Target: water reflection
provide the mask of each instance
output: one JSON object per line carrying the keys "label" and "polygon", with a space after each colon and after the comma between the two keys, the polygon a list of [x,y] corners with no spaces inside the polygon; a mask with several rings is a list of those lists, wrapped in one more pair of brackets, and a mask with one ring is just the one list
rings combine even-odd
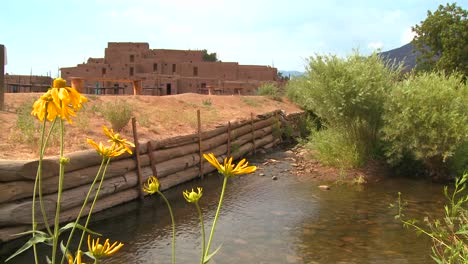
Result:
{"label": "water reflection", "polygon": [[[440,215],[443,199],[441,186],[425,182],[402,179],[389,179],[369,184],[362,188],[345,185],[333,185],[330,191],[320,190],[317,185],[322,184],[304,177],[298,178],[289,173],[291,160],[285,159],[287,154],[276,152],[267,157],[280,161],[263,166],[264,156],[250,162],[260,167],[256,173],[230,179],[214,239],[212,250],[222,243],[222,249],[211,263],[419,263],[430,263],[430,241],[424,237],[417,237],[415,233],[404,229],[393,219],[394,211],[388,208],[388,204],[395,201],[397,192],[401,191],[409,203],[408,215],[420,218],[429,213]],[[142,202],[132,202],[98,215],[91,228],[114,240],[122,241],[125,245],[116,256],[104,263],[169,263],[171,256],[171,223],[165,205],[162,200],[156,196],[148,197]],[[200,230],[195,207],[185,202],[182,196],[182,190],[203,186],[204,194],[200,203],[207,222],[205,228],[209,234],[220,192],[222,177],[211,175],[202,180],[193,181],[165,192],[174,209],[177,233],[176,245],[177,263],[198,263],[200,253]],[[28,263],[28,257],[16,258],[12,263]],[[275,181],[270,178],[274,175],[279,178]]]}

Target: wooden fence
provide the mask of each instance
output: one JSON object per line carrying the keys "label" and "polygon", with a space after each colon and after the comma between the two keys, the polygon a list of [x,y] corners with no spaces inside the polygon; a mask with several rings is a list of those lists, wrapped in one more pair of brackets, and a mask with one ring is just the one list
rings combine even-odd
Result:
{"label": "wooden fence", "polygon": [[[210,165],[201,157],[202,153],[212,152],[218,157],[232,156],[237,159],[261,149],[268,149],[278,143],[281,139],[277,130],[289,120],[293,121],[303,113],[294,113],[286,115],[280,110],[254,117],[249,120],[235,121],[208,131],[201,131],[200,124],[198,133],[159,140],[151,140],[137,145],[134,155],[125,154],[112,160],[109,165],[101,191],[93,212],[97,212],[141,197],[141,182],[145,182],[150,176],[156,174],[160,182],[160,190],[165,190],[179,184],[214,171],[214,167]],[[0,243],[17,238],[11,235],[31,229],[31,214],[32,196],[38,160],[24,161],[0,160]],[[65,178],[62,196],[60,222],[72,222],[78,213],[91,184],[100,166],[101,158],[94,150],[85,150],[64,155],[71,159],[65,168]],[[43,168],[42,185],[44,206],[51,223],[55,212],[59,161],[57,157],[43,159]],[[89,207],[84,210],[83,216],[88,214]],[[41,215],[38,208],[37,216]],[[94,198],[94,192],[90,198]]]}

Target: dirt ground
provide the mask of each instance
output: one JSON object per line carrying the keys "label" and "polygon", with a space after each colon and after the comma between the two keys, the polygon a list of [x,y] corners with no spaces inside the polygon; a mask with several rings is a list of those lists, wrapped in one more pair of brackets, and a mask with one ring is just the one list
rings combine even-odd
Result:
{"label": "dirt ground", "polygon": [[[150,139],[159,139],[193,133],[197,131],[197,110],[200,108],[202,129],[207,130],[234,120],[250,118],[251,114],[257,115],[279,109],[283,110],[287,113],[291,113],[301,111],[298,107],[285,99],[281,102],[261,96],[224,96],[193,94],[182,94],[167,96],[105,96],[87,95],[89,102],[85,104],[83,109],[79,111],[72,125],[66,122],[65,135],[66,139],[65,148],[66,153],[90,148],[85,138],[90,138],[98,142],[107,140],[102,132],[102,126],[112,127],[110,122],[106,120],[100,110],[105,106],[117,101],[124,101],[131,106],[133,115],[137,121],[138,138],[140,142]],[[0,122],[2,129],[0,136],[0,159],[17,160],[37,158],[38,150],[38,140],[39,132],[22,132],[19,128],[20,116],[16,113],[21,109],[25,109],[22,116],[28,118],[32,103],[42,94],[34,93],[6,93],[5,98],[5,111],[0,111]],[[56,136],[46,154],[49,156],[58,154],[58,136]],[[133,135],[130,121],[120,134],[133,142]],[[38,121],[34,119],[34,131],[38,131],[40,125]]]}

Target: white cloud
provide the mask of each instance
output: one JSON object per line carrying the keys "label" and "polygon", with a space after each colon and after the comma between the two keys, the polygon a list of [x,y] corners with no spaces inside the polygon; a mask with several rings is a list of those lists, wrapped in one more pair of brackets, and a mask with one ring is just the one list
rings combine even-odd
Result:
{"label": "white cloud", "polygon": [[402,34],[401,37],[401,44],[407,44],[412,41],[415,36],[416,36],[415,32],[413,32],[411,28],[406,28]]}
{"label": "white cloud", "polygon": [[382,42],[378,41],[376,42],[372,42],[368,43],[367,47],[372,50],[382,49],[384,45]]}

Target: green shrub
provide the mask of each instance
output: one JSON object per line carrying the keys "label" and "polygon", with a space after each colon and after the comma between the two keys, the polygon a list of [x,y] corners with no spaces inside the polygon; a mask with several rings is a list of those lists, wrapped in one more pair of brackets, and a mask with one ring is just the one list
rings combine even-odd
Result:
{"label": "green shrub", "polygon": [[212,102],[210,98],[209,98],[205,100],[202,100],[202,104],[207,107],[208,107],[212,106]]}
{"label": "green shrub", "polygon": [[108,120],[111,124],[113,129],[117,131],[121,131],[128,123],[132,116],[132,106],[126,102],[122,100],[117,100],[117,101],[105,103],[100,110],[106,120]]}
{"label": "green shrub", "polygon": [[405,153],[409,153],[422,162],[431,176],[435,179],[446,178],[449,172],[447,161],[463,143],[468,141],[468,86],[463,83],[460,76],[452,75],[447,77],[443,74],[435,73],[425,73],[416,76],[412,76],[398,84],[392,92],[385,106],[386,110],[384,117],[385,122],[382,137],[388,143],[385,152],[389,162],[393,164],[400,162]]}
{"label": "green shrub", "polygon": [[318,159],[322,164],[343,168],[350,168],[359,167],[363,165],[365,161],[360,154],[356,143],[346,138],[346,134],[344,131],[340,131],[333,129],[325,129],[327,130],[313,131],[309,137],[308,143],[306,144],[306,148],[310,149],[314,152],[314,157]]}
{"label": "green shrub", "polygon": [[279,101],[281,102],[282,100],[283,93],[280,88],[276,85],[272,83],[265,83],[259,87],[257,91],[257,95],[266,96],[274,100]]}
{"label": "green shrub", "polygon": [[[290,81],[286,88],[288,97],[310,113],[315,114],[320,122],[320,126],[334,131],[329,133],[334,135],[333,137],[342,139],[334,142],[347,142],[347,147],[356,151],[359,156],[357,165],[366,160],[377,152],[379,140],[378,134],[382,124],[383,105],[389,92],[400,74],[401,66],[387,65],[376,54],[366,57],[360,56],[358,52],[354,53],[346,58],[340,58],[334,55],[324,56],[317,55],[309,59],[306,75]],[[341,152],[336,152],[331,149],[338,149],[342,146],[335,146],[330,148],[324,148],[339,156]],[[348,158],[337,157],[338,160],[344,160]],[[337,133],[345,133],[338,137]],[[331,156],[331,153],[323,155]]]}
{"label": "green shrub", "polygon": [[17,132],[18,140],[25,143],[33,144],[38,142],[38,135],[40,131],[40,124],[37,122],[35,117],[31,115],[31,110],[34,102],[32,101],[20,105],[16,111],[17,113],[17,118],[16,127],[18,128]]}
{"label": "green shrub", "polygon": [[[18,129],[15,135],[15,140],[25,143],[29,144],[34,147],[39,145],[39,138],[41,127],[41,123],[35,117],[31,115],[31,110],[34,102],[32,101],[22,104],[17,110],[17,119],[16,126]],[[60,143],[60,137],[58,125],[53,127],[48,140],[48,144],[56,146]],[[46,129],[46,133],[50,133],[48,131],[52,123],[47,123]]]}

